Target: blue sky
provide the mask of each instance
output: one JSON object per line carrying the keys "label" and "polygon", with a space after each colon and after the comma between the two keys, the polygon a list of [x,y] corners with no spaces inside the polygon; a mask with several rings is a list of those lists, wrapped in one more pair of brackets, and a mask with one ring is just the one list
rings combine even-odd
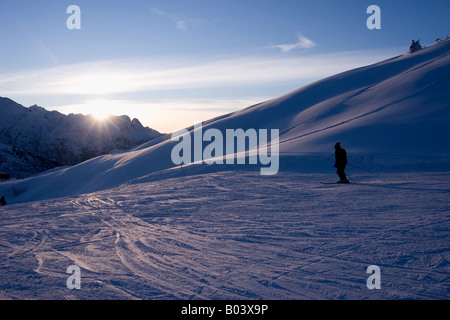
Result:
{"label": "blue sky", "polygon": [[[117,1],[91,0],[49,1],[1,0],[0,8],[0,96],[6,96],[26,106],[34,104],[65,113],[124,114],[138,118],[144,124],[164,132],[169,132],[218,115],[241,109],[252,104],[276,97],[326,76],[405,53],[412,39],[421,39],[422,44],[431,45],[437,37],[446,37],[450,30],[450,0],[414,1],[317,0],[313,1],[289,0],[166,0],[162,1],[140,0]],[[381,30],[370,30],[366,27],[367,7],[374,4],[381,8]],[[78,5],[81,10],[81,30],[69,30],[65,24],[70,15],[65,11],[69,5]]]}

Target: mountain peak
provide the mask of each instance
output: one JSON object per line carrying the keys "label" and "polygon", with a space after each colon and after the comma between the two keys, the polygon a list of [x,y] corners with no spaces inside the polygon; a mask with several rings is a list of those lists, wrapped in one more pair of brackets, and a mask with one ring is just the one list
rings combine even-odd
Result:
{"label": "mountain peak", "polygon": [[44,108],[35,104],[31,106],[28,108],[31,112],[32,111],[46,112],[48,111]]}
{"label": "mountain peak", "polygon": [[[73,165],[116,149],[129,149],[161,135],[158,131],[142,127],[137,119],[133,123],[127,115],[115,117],[116,121],[107,121],[101,125],[92,126],[94,120],[91,116],[77,115],[64,115],[55,111],[49,111],[36,104],[26,108],[8,98],[0,98],[0,115],[3,120],[0,124],[0,143],[11,148],[3,148],[9,155],[8,160],[1,163],[0,171],[7,171],[17,176],[25,176],[46,170],[55,165]],[[46,159],[42,162],[46,165],[31,165],[25,161],[14,161],[17,157]]]}

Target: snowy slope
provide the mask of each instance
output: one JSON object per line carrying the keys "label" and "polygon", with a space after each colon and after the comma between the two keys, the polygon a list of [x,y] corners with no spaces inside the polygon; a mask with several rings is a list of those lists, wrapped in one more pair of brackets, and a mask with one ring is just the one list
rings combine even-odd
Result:
{"label": "snowy slope", "polygon": [[[372,65],[333,76],[299,89],[286,95],[203,123],[204,130],[214,128],[221,130],[241,128],[248,129],[276,128],[280,130],[280,140],[281,170],[320,171],[329,170],[332,160],[334,143],[339,140],[349,153],[350,161],[356,160],[359,165],[381,170],[401,166],[428,169],[448,169],[448,164],[450,128],[447,124],[450,119],[450,91],[450,41],[445,41],[413,54],[407,54]],[[171,160],[171,151],[175,144],[168,134],[156,142],[152,141],[126,153],[102,156],[72,167],[14,183],[20,194],[11,199],[12,183],[0,185],[0,192],[9,197],[11,203],[52,198],[96,191],[116,186],[175,166]],[[229,168],[217,166],[221,170]],[[212,170],[205,165],[205,170]]]}
{"label": "snowy slope", "polygon": [[[116,149],[128,149],[149,140],[161,136],[158,132],[142,125],[136,118],[132,120],[127,116],[110,116],[104,121],[100,121],[91,115],[87,116],[76,114],[65,115],[55,111],[50,112],[41,107],[35,105],[27,108],[7,98],[0,97],[0,142],[29,155],[32,159],[41,158],[47,162],[59,165],[73,165]],[[29,175],[44,171],[52,167],[45,165],[33,168],[33,161],[20,165],[27,157],[17,157],[11,160],[0,163],[0,170],[8,172],[14,177]]]}
{"label": "snowy slope", "polygon": [[[328,186],[317,184],[318,180],[329,179],[329,174],[280,173],[274,176],[261,176],[256,172],[218,172],[123,186],[85,195],[6,206],[0,209],[0,298],[13,299],[333,299],[450,299],[450,249],[450,175],[439,173],[402,173],[357,175],[360,185]],[[369,276],[366,271],[371,264],[381,268],[381,290],[369,290],[365,284]],[[66,271],[71,264],[81,268],[81,289],[71,291],[65,286],[69,276]],[[180,311],[166,310],[172,314]]]}
{"label": "snowy slope", "polygon": [[[71,167],[63,168],[24,180],[0,183],[0,195],[5,195],[9,205],[0,208],[0,298],[11,299],[389,299],[450,299],[450,169],[448,165],[448,103],[450,97],[448,76],[450,42],[444,42],[427,49],[325,79],[286,95],[204,123],[204,128],[280,128],[281,173],[265,177],[249,165],[198,165],[174,167],[170,155],[174,145],[169,136],[163,136],[124,153],[101,156]],[[349,150],[350,160],[379,168],[373,172],[351,171],[351,177],[359,184],[339,185],[321,185],[319,181],[335,181],[332,148],[337,139]],[[65,284],[70,275],[66,271],[71,264],[81,268],[81,290],[69,290]],[[373,290],[367,288],[367,267],[377,265],[381,271],[381,288]]]}
{"label": "snowy slope", "polygon": [[449,95],[448,89],[450,84],[450,40],[411,55],[407,54],[369,66],[339,74],[317,82],[281,97],[235,113],[216,121],[211,121],[213,126],[230,127],[280,128],[280,152],[329,152],[336,141],[340,141],[354,151],[381,154],[385,153],[403,155],[409,154],[418,155],[449,154],[450,150],[446,141],[450,134],[447,124],[450,118]]}
{"label": "snowy slope", "polygon": [[29,152],[24,151],[10,145],[0,143],[0,172],[6,172],[13,173],[13,178],[22,178],[30,176],[39,172],[42,172],[59,166],[59,163],[49,160],[43,157],[37,156]]}

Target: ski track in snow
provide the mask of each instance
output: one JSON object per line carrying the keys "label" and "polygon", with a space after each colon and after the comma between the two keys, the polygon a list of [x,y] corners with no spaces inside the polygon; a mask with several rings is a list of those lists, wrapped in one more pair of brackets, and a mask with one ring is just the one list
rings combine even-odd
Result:
{"label": "ski track in snow", "polygon": [[[284,173],[265,178],[253,172],[232,171],[203,174],[123,186],[90,194],[2,207],[0,218],[0,296],[13,299],[444,299],[450,298],[449,279],[450,175],[439,173],[353,175],[358,185],[320,185],[319,181],[336,178],[330,175],[316,174]],[[370,290],[366,288],[367,267],[374,264],[381,268],[381,290]],[[68,290],[66,268],[73,264],[81,267],[81,290]]]}

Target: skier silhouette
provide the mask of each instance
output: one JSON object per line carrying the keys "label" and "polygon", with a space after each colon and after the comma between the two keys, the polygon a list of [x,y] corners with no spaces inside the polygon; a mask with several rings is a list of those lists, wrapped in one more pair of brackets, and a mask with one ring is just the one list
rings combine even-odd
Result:
{"label": "skier silhouette", "polygon": [[5,206],[6,205],[6,201],[4,196],[2,196],[0,200],[0,204],[1,206]]}
{"label": "skier silhouette", "polygon": [[334,167],[337,168],[337,173],[340,179],[337,183],[349,183],[349,181],[346,176],[345,172],[345,168],[347,164],[347,155],[346,150],[341,147],[340,142],[337,142],[334,147],[335,149],[335,162]]}

